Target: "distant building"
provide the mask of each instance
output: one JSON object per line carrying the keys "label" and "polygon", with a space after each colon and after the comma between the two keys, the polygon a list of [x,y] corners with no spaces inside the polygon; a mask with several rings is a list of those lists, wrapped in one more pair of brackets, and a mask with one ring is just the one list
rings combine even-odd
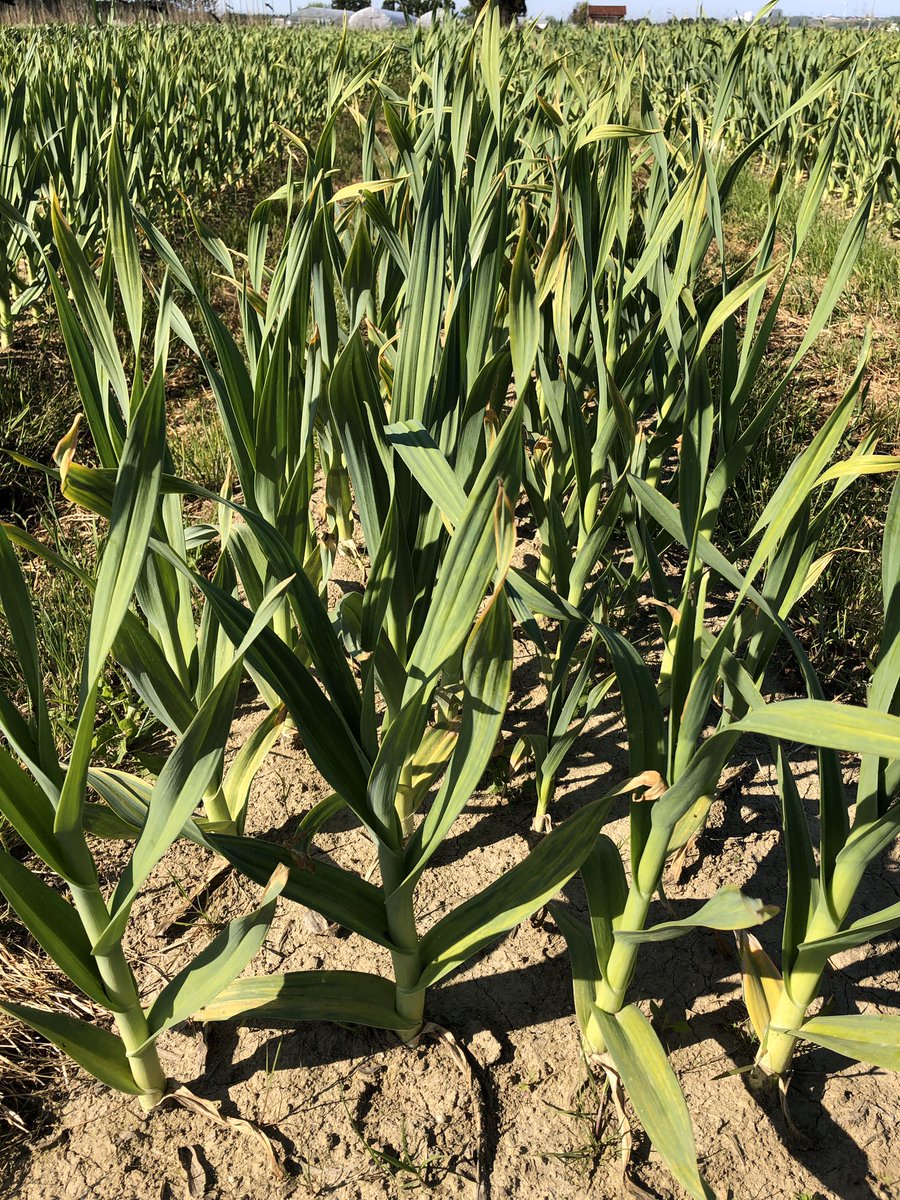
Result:
{"label": "distant building", "polygon": [[587,15],[589,22],[610,24],[620,22],[626,18],[626,5],[597,5],[588,3]]}
{"label": "distant building", "polygon": [[352,13],[348,19],[348,26],[352,29],[383,30],[406,25],[408,20],[404,13],[381,8],[366,7]]}
{"label": "distant building", "polygon": [[349,15],[346,11],[318,5],[311,5],[307,7],[295,10],[288,18],[288,22],[293,25],[304,25],[308,24],[325,25],[342,25]]}
{"label": "distant building", "polygon": [[858,28],[869,29],[882,27],[887,23],[885,19],[879,19],[872,16],[846,16],[830,14],[822,16],[793,16],[788,19],[789,25],[812,28]]}

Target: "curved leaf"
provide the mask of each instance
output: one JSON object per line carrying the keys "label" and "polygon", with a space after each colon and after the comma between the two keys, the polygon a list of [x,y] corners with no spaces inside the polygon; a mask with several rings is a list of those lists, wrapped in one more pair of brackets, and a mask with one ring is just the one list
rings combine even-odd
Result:
{"label": "curved leaf", "polygon": [[394,987],[387,979],[368,973],[349,971],[307,971],[246,978],[235,981],[197,1015],[199,1020],[210,1021],[262,1017],[269,1020],[312,1021],[324,1020],[401,1031],[409,1030],[409,1020],[398,1016],[394,1006]]}
{"label": "curved leaf", "polygon": [[119,1037],[93,1024],[69,1016],[10,1002],[0,1002],[0,1011],[20,1020],[57,1046],[93,1076],[114,1089],[132,1095],[143,1095],[143,1089],[136,1084],[131,1073],[123,1042]]}
{"label": "curved leaf", "polygon": [[608,1050],[636,1112],[648,1136],[674,1177],[695,1200],[714,1200],[714,1194],[700,1177],[691,1120],[683,1094],[664,1050],[649,1022],[633,1004],[612,1015],[594,1006],[593,1015],[603,1034]]}

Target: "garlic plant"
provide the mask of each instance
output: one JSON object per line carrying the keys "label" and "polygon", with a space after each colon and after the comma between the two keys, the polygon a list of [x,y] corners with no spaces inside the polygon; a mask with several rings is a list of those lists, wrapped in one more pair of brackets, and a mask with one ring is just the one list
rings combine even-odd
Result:
{"label": "garlic plant", "polygon": [[6,1002],[0,1006],[58,1045],[80,1065],[113,1088],[138,1096],[142,1108],[150,1109],[163,1097],[168,1083],[155,1046],[160,1035],[211,1001],[242,970],[261,946],[287,875],[274,871],[256,912],[233,921],[145,1007],[122,944],[131,908],[147,878],[185,826],[221,764],[242,671],[243,655],[260,626],[253,624],[230,666],[205,698],[160,772],[131,854],[111,895],[102,891],[87,835],[96,809],[86,802],[98,693],[110,649],[129,622],[129,604],[143,566],[162,474],[164,443],[164,398],[161,372],[154,373],[144,390],[135,388],[109,512],[109,529],[94,588],[85,590],[92,614],[83,658],[78,722],[67,763],[60,762],[52,739],[30,597],[12,545],[0,528],[0,604],[17,654],[29,707],[24,712],[9,695],[0,694],[0,727],[9,748],[0,750],[0,811],[38,860],[64,883],[70,900],[43,880],[42,873],[0,849],[0,890],[38,943],[62,971],[96,1006],[112,1015],[118,1033],[69,1015]]}
{"label": "garlic plant", "polygon": [[[898,753],[896,738],[898,667],[897,630],[900,483],[895,483],[885,526],[882,562],[884,629],[865,710],[843,710],[833,715],[848,727],[843,745],[827,745],[819,752],[820,824],[817,855],[786,751],[780,746],[776,757],[787,853],[787,903],[782,942],[782,974],[761,948],[745,940],[741,958],[745,998],[750,1019],[761,1042],[757,1062],[762,1070],[788,1081],[797,1040],[807,1039],[850,1058],[894,1070],[900,1066],[900,1018],[888,1015],[806,1015],[819,993],[823,971],[832,956],[865,943],[898,927],[900,905],[868,913],[847,925],[849,910],[867,869],[894,843],[897,835]],[[850,798],[835,749],[847,749],[860,756],[860,772],[854,799]],[[791,735],[776,722],[767,722],[766,732],[782,741]],[[830,479],[846,478],[832,468]]]}

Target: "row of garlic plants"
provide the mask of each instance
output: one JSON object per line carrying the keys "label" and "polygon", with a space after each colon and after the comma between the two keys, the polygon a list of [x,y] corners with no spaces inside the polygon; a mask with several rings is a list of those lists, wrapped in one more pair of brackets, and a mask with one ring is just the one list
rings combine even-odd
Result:
{"label": "row of garlic plants", "polygon": [[[200,226],[201,243],[238,298],[239,330],[229,326],[130,186],[129,151],[117,126],[108,137],[105,253],[95,270],[60,200],[51,207],[54,255],[42,251],[92,441],[95,466],[79,459],[77,426],[60,442],[54,471],[64,499],[110,523],[96,579],[10,524],[0,533],[0,598],[21,662],[24,697],[0,696],[0,812],[68,890],[68,899],[10,853],[0,854],[0,887],[31,933],[79,988],[113,1017],[118,1032],[22,1005],[4,1007],[59,1044],[87,1070],[152,1107],[167,1087],[155,1041],[184,1017],[343,1020],[419,1036],[431,987],[552,898],[580,871],[591,925],[559,902],[551,909],[570,950],[583,1047],[631,1105],[674,1176],[692,1197],[713,1194],[700,1174],[688,1110],[663,1047],[631,988],[640,947],[704,927],[737,932],[748,1013],[760,1039],[757,1068],[786,1082],[798,1038],[886,1067],[900,1065],[900,1017],[809,1017],[829,955],[900,926],[900,905],[845,924],[861,876],[895,838],[900,759],[897,493],[884,531],[884,638],[865,709],[828,703],[791,627],[791,610],[823,568],[816,548],[835,502],[861,478],[900,467],[868,441],[848,448],[847,431],[863,395],[867,345],[848,389],[762,510],[738,562],[715,545],[722,507],[851,277],[874,203],[881,164],[876,160],[800,341],[777,379],[762,371],[792,269],[826,196],[841,135],[838,111],[814,159],[784,251],[784,171],[773,172],[767,226],[752,255],[733,262],[724,233],[730,192],[763,143],[729,154],[723,135],[759,34],[751,27],[734,44],[706,119],[695,113],[683,134],[656,107],[645,59],[615,59],[605,80],[564,59],[524,74],[525,40],[502,33],[492,10],[473,31],[449,25],[411,40],[411,86],[397,91],[380,56],[357,72],[344,45],[333,68],[333,103],[317,140],[296,139],[299,164],[286,186],[256,208],[240,253]],[[511,692],[514,628],[530,643],[546,687],[546,728],[513,749],[534,763],[537,843],[517,866],[429,926],[416,903],[419,881],[473,794],[501,737]],[[666,867],[698,841],[723,774],[746,732],[770,737],[778,770],[788,867],[783,894],[753,898],[727,886],[681,921],[655,920]],[[217,854],[265,888],[258,911],[235,919],[144,1008],[122,945],[134,897],[169,847],[182,836]],[[14,547],[78,575],[92,609],[75,742],[62,757],[50,733],[31,603]],[[279,900],[306,906],[390,952],[393,974],[320,971],[245,975]],[[206,374],[234,467],[219,494],[173,475],[166,425],[166,373],[173,339],[185,344]],[[303,853],[244,832],[252,782],[287,721],[332,792],[302,816]],[[90,756],[98,691],[110,655],[172,742],[159,775],[104,767]],[[603,699],[618,702],[628,742],[628,776],[557,823],[552,801],[567,755]],[[344,809],[367,831],[380,865],[375,879],[308,857],[319,829]],[[764,145],[771,154],[792,122],[853,75],[839,62],[771,118]],[[820,807],[815,844],[784,743],[818,748]],[[223,766],[239,684],[249,676],[267,710],[227,770]],[[338,119],[348,112],[358,128],[362,181],[339,189],[333,181]],[[113,891],[98,887],[93,837],[121,837],[133,849]],[[806,695],[771,701],[766,675],[776,650],[797,660]],[[366,585],[329,604],[328,583],[338,553],[363,557]],[[659,652],[647,657],[627,634],[639,602],[649,600]],[[748,931],[785,909],[780,969]],[[517,565],[523,527],[536,530],[542,554],[535,574]],[[603,831],[615,803],[629,805],[630,835],[620,846]],[[863,756],[856,798],[843,785],[840,753]],[[198,497],[208,504],[208,522],[190,522]],[[16,227],[40,251],[40,234]]]}

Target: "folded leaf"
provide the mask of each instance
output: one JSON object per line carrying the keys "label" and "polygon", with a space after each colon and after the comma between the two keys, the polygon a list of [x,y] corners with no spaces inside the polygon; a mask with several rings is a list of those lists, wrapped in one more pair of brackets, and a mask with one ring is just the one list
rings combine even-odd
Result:
{"label": "folded leaf", "polygon": [[88,886],[97,878],[93,862],[83,841],[65,845],[57,839],[54,830],[54,808],[49,798],[39,789],[6,751],[0,746],[0,814],[8,821],[36,855],[62,878],[69,882]]}
{"label": "folded leaf", "polygon": [[815,1017],[807,1021],[797,1030],[783,1031],[813,1042],[825,1048],[852,1059],[894,1071],[900,1070],[900,1016],[888,1014],[850,1014],[852,1015]]}
{"label": "folded leaf", "polygon": [[211,1021],[227,1020],[242,1017],[264,1017],[270,1020],[309,1021],[324,1020],[399,1031],[408,1030],[410,1021],[399,1016],[394,1009],[394,987],[387,979],[368,973],[349,971],[307,971],[238,979],[197,1014],[198,1020]]}
{"label": "folded leaf", "polygon": [[667,922],[642,930],[615,930],[614,939],[632,944],[663,941],[681,937],[697,928],[706,928],[718,930],[734,930],[751,928],[767,921],[779,911],[777,907],[746,896],[737,887],[727,886],[721,889],[695,913],[680,920]]}
{"label": "folded leaf", "polygon": [[0,1002],[0,1011],[22,1021],[58,1047],[93,1076],[114,1089],[132,1095],[141,1095],[144,1091],[135,1082],[131,1073],[123,1042],[119,1037],[93,1024],[69,1016],[10,1002]]}
{"label": "folded leaf", "polygon": [[733,726],[780,739],[857,754],[870,754],[890,760],[900,759],[900,717],[873,711],[865,708],[819,700],[787,700],[753,709],[739,722]]}
{"label": "folded leaf", "polygon": [[650,1140],[675,1178],[695,1200],[714,1200],[714,1194],[700,1176],[691,1121],[684,1097],[666,1053],[649,1022],[633,1004],[612,1015],[594,1007],[593,1014],[599,1025],[609,1052],[633,1106]]}
{"label": "folded leaf", "polygon": [[167,985],[154,1001],[147,1016],[151,1039],[186,1019],[211,1002],[240,974],[262,946],[274,915],[278,897],[286,885],[289,875],[287,867],[280,863],[273,873],[258,909],[248,915],[234,920]]}
{"label": "folded leaf", "polygon": [[552,830],[525,859],[474,897],[457,907],[425,934],[420,943],[421,960],[425,964],[419,983],[420,988],[430,986],[547,903],[577,871],[591,848],[616,797],[639,786],[634,780],[628,780],[618,788],[590,803]]}
{"label": "folded leaf", "polygon": [[104,953],[122,935],[132,903],[144,881],[178,836],[214,778],[219,768],[230,728],[242,669],[242,662],[238,659],[203,704],[194,720],[164,766],[156,783],[146,820],[131,857],[122,874],[112,899],[110,922],[94,947],[95,953]]}
{"label": "folded leaf", "polygon": [[752,1026],[760,1042],[764,1042],[769,1028],[771,1019],[783,991],[783,984],[781,974],[754,935],[741,931],[737,936],[740,953],[740,964],[744,1000]]}
{"label": "folded leaf", "polygon": [[105,1008],[113,1008],[92,955],[90,942],[75,909],[60,894],[49,887],[22,863],[0,848],[0,890],[34,938],[70,980],[95,1002]]}
{"label": "folded leaf", "polygon": [[353,873],[325,862],[302,855],[258,838],[245,838],[222,835],[209,835],[209,843],[243,873],[258,883],[265,884],[278,864],[283,862],[289,869],[289,878],[283,893],[286,898],[313,909],[328,919],[390,949],[393,945],[388,929],[382,891]]}
{"label": "folded leaf", "polygon": [[804,940],[797,949],[805,951],[814,947],[830,957],[842,951],[862,945],[884,934],[900,928],[900,902],[878,912],[866,915],[844,929],[812,942]]}
{"label": "folded leaf", "polygon": [[[153,797],[155,785],[151,781],[118,769],[97,767],[89,769],[88,782],[101,796],[121,825],[118,832],[106,835],[95,827],[88,826],[101,836],[116,836],[135,837],[139,835],[144,826]],[[198,824],[192,819],[187,819],[181,828],[178,835],[206,849],[210,848]],[[98,815],[92,818],[95,824],[103,819]],[[101,807],[87,805],[88,809]]]}

